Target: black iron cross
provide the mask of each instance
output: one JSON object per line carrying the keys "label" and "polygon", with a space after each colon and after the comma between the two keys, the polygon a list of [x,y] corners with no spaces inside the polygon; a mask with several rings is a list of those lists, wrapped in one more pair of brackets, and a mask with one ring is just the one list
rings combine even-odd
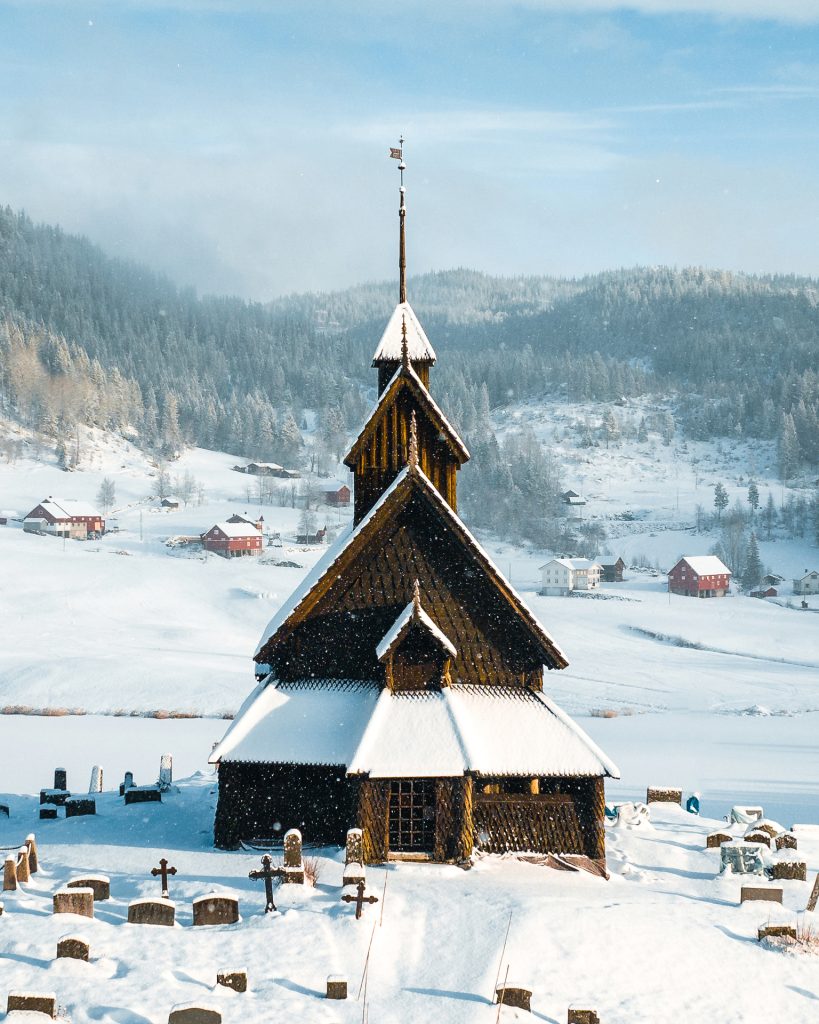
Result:
{"label": "black iron cross", "polygon": [[273,898],[273,879],[284,877],[285,871],[282,867],[272,868],[272,859],[270,855],[265,854],[262,858],[262,869],[250,871],[248,877],[253,880],[263,879],[265,883],[266,898],[267,902],[265,910],[265,913],[273,912],[277,910]]}
{"label": "black iron cross", "polygon": [[357,920],[361,918],[364,903],[375,904],[379,898],[373,895],[365,896],[365,882],[362,880],[357,883],[356,891],[356,895],[346,894],[341,897],[342,901],[356,904],[356,912],[355,916]]}
{"label": "black iron cross", "polygon": [[174,866],[169,868],[167,858],[160,858],[159,867],[151,868],[151,874],[155,877],[161,875],[162,897],[166,899],[169,897],[168,876],[177,874],[177,870]]}

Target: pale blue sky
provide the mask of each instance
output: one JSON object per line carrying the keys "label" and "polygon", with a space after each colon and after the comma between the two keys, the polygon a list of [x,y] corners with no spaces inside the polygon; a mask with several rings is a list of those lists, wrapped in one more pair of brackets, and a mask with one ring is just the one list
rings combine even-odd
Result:
{"label": "pale blue sky", "polygon": [[736,270],[819,273],[819,0],[636,0],[627,7],[612,0],[503,0],[325,3],[228,0],[20,0],[0,4],[0,202],[92,237],[111,252],[136,257],[203,291],[235,292],[261,300],[293,290],[324,289],[395,276],[396,170],[386,153],[402,130],[406,137],[410,272],[468,266],[496,273],[576,274],[631,264],[707,265]]}

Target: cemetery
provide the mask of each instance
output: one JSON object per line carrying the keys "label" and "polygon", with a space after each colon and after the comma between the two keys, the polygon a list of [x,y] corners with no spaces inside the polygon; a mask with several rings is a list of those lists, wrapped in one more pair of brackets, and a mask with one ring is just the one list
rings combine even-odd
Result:
{"label": "cemetery", "polygon": [[[344,846],[315,846],[299,828],[283,826],[279,845],[222,852],[211,845],[216,776],[207,772],[176,782],[165,759],[161,800],[133,805],[125,797],[133,788],[94,776],[94,815],[70,815],[66,773],[57,772],[53,789],[31,795],[2,795],[10,814],[0,817],[0,842],[5,858],[0,924],[0,1010],[10,1022],[53,1019],[85,1024],[100,1020],[142,1024],[299,1020],[319,1024],[368,1020],[480,1022],[539,1020],[622,1024],[637,1019],[747,1019],[751,1012],[774,1019],[806,1020],[819,965],[819,826],[766,819],[763,807],[726,806],[723,820],[701,816],[683,789],[648,788],[649,803],[609,803],[606,808],[607,879],[568,858],[475,852],[467,863],[429,864],[406,861],[364,866],[361,828],[350,827]],[[42,806],[55,807],[58,817],[40,820]]]}

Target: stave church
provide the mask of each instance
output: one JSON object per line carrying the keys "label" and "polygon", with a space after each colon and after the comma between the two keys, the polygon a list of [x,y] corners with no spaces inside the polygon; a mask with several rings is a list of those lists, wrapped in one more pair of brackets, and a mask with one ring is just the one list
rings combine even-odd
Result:
{"label": "stave church", "polygon": [[437,356],[406,296],[406,204],[401,153],[399,203],[399,301],[376,348],[372,364],[378,375],[378,400],[344,460],[354,475],[354,520],[270,621],[254,657],[265,673],[210,756],[220,779],[214,834],[218,848],[275,844],[289,827],[298,827],[311,844],[343,844],[348,828],[361,827],[367,863],[397,859],[466,862],[475,851],[520,851],[585,858],[604,866],[604,779],[619,776],[615,765],[544,692],[544,671],[566,668],[564,654],[463,523],[457,509],[458,472],[470,456],[466,446],[433,397],[429,381]]}

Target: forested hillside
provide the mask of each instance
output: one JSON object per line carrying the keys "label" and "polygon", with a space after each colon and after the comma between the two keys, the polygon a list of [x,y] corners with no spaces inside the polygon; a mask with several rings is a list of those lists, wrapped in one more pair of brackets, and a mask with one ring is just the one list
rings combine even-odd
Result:
{"label": "forested hillside", "polygon": [[[108,256],[89,242],[0,209],[0,411],[57,440],[69,436],[78,421],[134,432],[144,446],[170,457],[187,442],[285,463],[327,463],[339,454],[368,407],[374,380],[368,361],[396,297],[393,283],[369,284],[333,294],[292,296],[266,305],[221,297],[200,297],[141,266]],[[465,509],[481,472],[514,503],[560,486],[546,453],[524,435],[500,449],[489,426],[491,409],[528,398],[555,397],[606,402],[652,393],[672,404],[674,414],[661,427],[701,439],[725,435],[779,439],[781,473],[788,478],[819,463],[819,285],[812,280],[661,268],[622,270],[581,279],[495,278],[470,270],[454,270],[410,279],[410,296],[440,356],[432,387],[473,448],[472,483],[464,476]],[[306,447],[303,431],[316,425]]]}

